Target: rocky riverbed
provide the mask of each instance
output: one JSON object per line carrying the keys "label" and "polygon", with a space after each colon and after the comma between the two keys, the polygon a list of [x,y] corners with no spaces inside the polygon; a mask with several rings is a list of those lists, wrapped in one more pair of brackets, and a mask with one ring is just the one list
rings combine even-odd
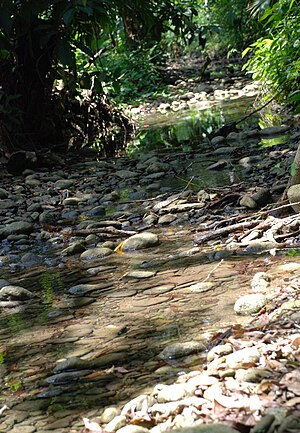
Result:
{"label": "rocky riverbed", "polygon": [[[185,152],[157,149],[149,153],[98,160],[92,155],[68,156],[51,162],[53,166],[24,171],[20,176],[7,174],[3,166],[0,193],[1,224],[0,228],[1,250],[0,310],[1,332],[0,375],[2,391],[0,431],[13,433],[103,431],[125,433],[155,433],[179,428],[188,431],[197,424],[197,431],[244,432],[285,432],[299,422],[296,412],[299,404],[298,365],[298,282],[300,267],[296,249],[283,254],[266,239],[253,243],[248,239],[243,248],[223,247],[223,236],[195,247],[201,228],[243,213],[250,216],[264,206],[275,202],[285,189],[300,135],[296,119],[288,116],[282,124],[261,129],[254,126],[208,140],[200,139],[197,148]],[[231,87],[218,91],[220,80],[211,81],[203,95],[193,89],[179,103],[197,105],[201,98],[214,103],[226,94],[247,97],[256,88],[237,78],[229,83]],[[267,146],[275,141],[280,144],[273,148]],[[158,106],[160,111],[172,109],[168,107]],[[198,427],[211,422],[213,427]]]}

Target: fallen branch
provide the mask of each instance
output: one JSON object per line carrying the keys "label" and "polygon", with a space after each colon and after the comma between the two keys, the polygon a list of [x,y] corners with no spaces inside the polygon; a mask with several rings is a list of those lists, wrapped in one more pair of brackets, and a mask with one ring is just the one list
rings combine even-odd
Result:
{"label": "fallen branch", "polygon": [[107,238],[109,237],[113,237],[130,236],[139,233],[138,231],[129,230],[117,229],[113,227],[99,227],[97,228],[86,229],[74,230],[73,229],[72,234],[78,236],[85,236],[91,234],[96,234],[99,236]]}
{"label": "fallen branch", "polygon": [[194,241],[195,244],[198,245],[202,244],[207,241],[217,238],[220,236],[224,236],[236,231],[247,228],[254,227],[261,224],[261,221],[260,221],[254,220],[256,221],[248,221],[234,224],[227,227],[223,227],[214,231],[197,236],[195,236]]}

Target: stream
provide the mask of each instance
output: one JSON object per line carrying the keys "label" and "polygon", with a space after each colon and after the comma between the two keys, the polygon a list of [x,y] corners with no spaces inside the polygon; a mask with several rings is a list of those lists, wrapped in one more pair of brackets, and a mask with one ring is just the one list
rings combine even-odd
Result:
{"label": "stream", "polygon": [[[2,238],[0,250],[1,288],[7,284],[24,288],[33,294],[31,299],[0,308],[0,378],[2,415],[0,419],[0,431],[13,433],[82,432],[83,426],[82,417],[95,418],[108,406],[122,406],[130,399],[148,391],[157,383],[171,383],[178,375],[200,368],[204,353],[190,353],[177,359],[164,359],[158,355],[171,343],[197,342],[207,344],[215,333],[236,324],[249,323],[249,317],[237,316],[232,309],[236,300],[249,291],[251,280],[257,272],[268,271],[276,278],[283,278],[282,265],[292,260],[287,254],[273,256],[267,253],[251,256],[234,256],[218,249],[193,251],[193,239],[204,216],[195,200],[189,200],[195,205],[182,212],[170,207],[169,211],[159,214],[161,203],[176,194],[182,194],[178,198],[192,197],[202,190],[218,195],[222,189],[246,180],[248,185],[255,185],[255,181],[275,183],[269,172],[264,176],[259,164],[266,161],[272,145],[278,151],[273,175],[285,181],[293,150],[288,143],[290,136],[285,133],[258,137],[253,134],[216,146],[213,153],[205,139],[205,134],[224,124],[241,118],[253,103],[253,94],[232,98],[227,101],[221,98],[200,109],[196,102],[175,112],[163,105],[157,113],[141,117],[138,133],[125,154],[108,160],[70,160],[66,169],[29,171],[23,176],[2,176],[2,186],[8,196],[0,198],[3,224],[26,221],[33,224],[29,233],[11,233]],[[64,251],[79,239],[69,229],[93,229],[102,225],[120,227],[130,231],[143,228],[159,237],[159,244],[144,249],[127,252],[118,247],[121,239],[105,240],[92,233],[83,237],[85,249],[99,247],[112,250],[108,255],[82,259],[82,250]],[[237,162],[249,155],[259,156],[260,162],[252,171]],[[254,130],[260,118],[256,116],[241,126],[241,131]],[[208,167],[221,160],[225,161],[223,169],[216,171]],[[235,208],[228,208],[228,213],[234,214]],[[296,256],[292,261],[299,262]]]}

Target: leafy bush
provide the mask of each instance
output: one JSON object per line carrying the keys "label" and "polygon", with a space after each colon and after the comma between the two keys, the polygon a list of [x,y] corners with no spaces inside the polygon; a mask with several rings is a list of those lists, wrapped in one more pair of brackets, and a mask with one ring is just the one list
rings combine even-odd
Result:
{"label": "leafy bush", "polygon": [[300,15],[300,5],[292,0],[279,0],[272,6],[267,7],[261,19],[264,23],[268,37],[263,37],[259,39],[244,51],[242,55],[250,54],[251,56],[245,66],[248,72],[252,74],[253,78],[259,80],[268,88],[279,95],[282,100],[285,96],[289,102],[296,103],[296,110],[300,112],[300,92],[299,88],[300,82],[300,29],[299,25]]}

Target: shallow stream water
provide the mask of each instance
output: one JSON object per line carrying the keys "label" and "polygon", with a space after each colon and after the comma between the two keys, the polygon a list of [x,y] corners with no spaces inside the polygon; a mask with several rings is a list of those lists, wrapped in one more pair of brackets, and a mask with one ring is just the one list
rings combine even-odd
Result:
{"label": "shallow stream water", "polygon": [[[3,268],[2,278],[9,278],[10,282],[28,289],[37,295],[25,310],[0,310],[0,374],[2,390],[1,403],[8,406],[0,419],[0,432],[26,433],[50,431],[65,432],[82,431],[81,415],[91,418],[100,414],[105,406],[119,405],[153,387],[156,383],[172,381],[177,374],[201,367],[203,358],[200,353],[176,360],[163,360],[157,356],[168,344],[176,342],[201,341],[207,344],[218,329],[224,330],[236,323],[243,324],[250,320],[234,315],[233,306],[238,297],[249,291],[251,279],[256,272],[268,270],[280,278],[280,264],[290,261],[286,256],[273,257],[267,254],[256,257],[225,256],[217,248],[214,254],[202,252],[193,253],[187,258],[179,255],[193,248],[193,231],[196,227],[188,219],[181,224],[153,229],[160,235],[160,246],[134,253],[116,253],[96,263],[83,263],[77,258],[68,258],[57,263],[57,250],[47,251],[48,259],[43,265],[20,271],[17,266]],[[169,192],[182,188],[193,177],[197,187],[221,187],[235,182],[239,172],[228,169],[218,174],[205,169],[200,150],[197,158],[193,155],[189,169],[181,177],[162,180],[162,187]],[[156,136],[170,136],[170,118],[165,118],[166,124],[161,130],[161,117],[148,123],[160,125]],[[180,119],[199,136],[199,124],[186,112]],[[61,373],[56,370],[58,362],[77,357],[76,363]],[[83,293],[73,288],[81,284],[91,284],[90,289]],[[193,142],[192,137],[182,133],[184,143]],[[37,248],[38,254],[44,259],[44,250]],[[194,129],[190,127],[191,119],[196,125]],[[176,117],[176,125],[183,127]],[[226,115],[222,119],[232,121]],[[78,365],[78,357],[84,362]],[[175,133],[178,147],[180,141]],[[14,255],[19,255],[17,246]],[[242,116],[245,109],[243,99]]]}

